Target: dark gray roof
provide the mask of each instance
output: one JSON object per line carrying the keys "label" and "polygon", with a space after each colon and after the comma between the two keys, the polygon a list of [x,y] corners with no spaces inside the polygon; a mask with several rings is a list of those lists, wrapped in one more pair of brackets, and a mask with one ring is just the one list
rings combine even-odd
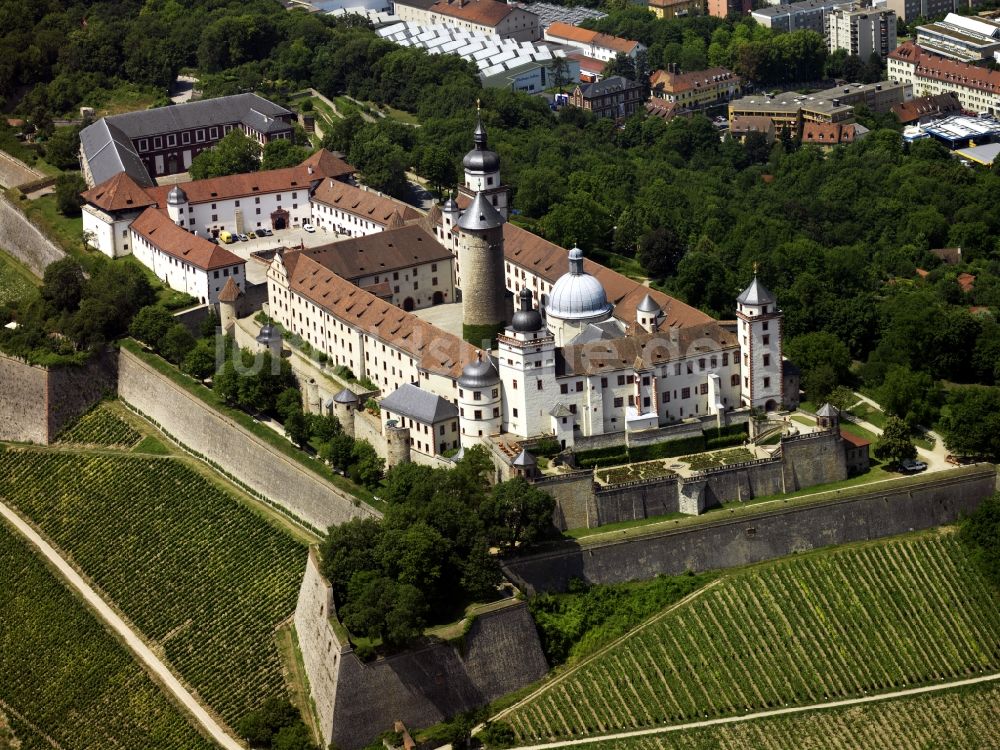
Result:
{"label": "dark gray roof", "polygon": [[634,88],[640,84],[621,76],[613,76],[585,86],[581,89],[583,94],[586,98],[590,98]]}
{"label": "dark gray roof", "polygon": [[451,212],[458,211],[459,208],[453,197],[449,197],[445,202],[442,207],[442,212]]}
{"label": "dark gray roof", "polygon": [[469,231],[483,231],[501,227],[504,222],[503,216],[492,206],[483,193],[478,192],[471,205],[463,212],[456,225],[461,229]]}
{"label": "dark gray roof", "polygon": [[839,410],[829,403],[824,403],[817,412],[817,417],[835,417],[839,416]]}
{"label": "dark gray roof", "polygon": [[511,465],[519,467],[529,467],[536,466],[537,462],[534,456],[526,450],[523,449],[513,461]]}
{"label": "dark gray roof", "polygon": [[142,187],[151,187],[155,185],[142,161],[135,150],[129,137],[119,128],[104,118],[80,131],[80,136],[82,149],[86,157],[94,184],[99,185],[122,172],[126,173]]}
{"label": "dark gray roof", "polygon": [[527,287],[523,287],[520,293],[520,309],[514,313],[511,323],[511,328],[517,332],[533,332],[541,330],[544,324],[540,312],[532,307],[532,293]]}
{"label": "dark gray roof", "polygon": [[637,307],[637,311],[646,312],[657,312],[662,310],[661,306],[648,294],[646,294]]}
{"label": "dark gray roof", "polygon": [[333,403],[353,404],[357,403],[358,399],[357,395],[345,388],[336,394],[333,398]]}
{"label": "dark gray roof", "polygon": [[380,406],[382,410],[410,418],[424,424],[432,424],[458,416],[458,408],[452,403],[415,385],[407,383],[401,386],[380,401]]}
{"label": "dark gray roof", "polygon": [[571,411],[565,405],[561,403],[557,403],[549,412],[550,416],[557,417],[564,417],[573,416]]}
{"label": "dark gray roof", "polygon": [[167,198],[168,205],[178,205],[187,203],[187,194],[179,185],[175,185],[168,193]]}
{"label": "dark gray roof", "polygon": [[481,388],[493,385],[499,382],[499,374],[496,367],[488,354],[485,358],[470,363],[463,368],[462,374],[457,382],[460,387],[467,388]]}
{"label": "dark gray roof", "polygon": [[268,344],[272,341],[282,341],[281,331],[270,324],[267,324],[261,328],[256,338],[256,341],[263,344]]}
{"label": "dark gray roof", "polygon": [[741,304],[754,306],[772,304],[776,301],[774,297],[755,276],[752,282],[739,296],[736,300]]}
{"label": "dark gray roof", "polygon": [[589,343],[593,341],[618,339],[625,335],[625,328],[623,324],[616,319],[612,319],[598,323],[591,323],[586,325],[572,340],[569,345],[577,345]]}

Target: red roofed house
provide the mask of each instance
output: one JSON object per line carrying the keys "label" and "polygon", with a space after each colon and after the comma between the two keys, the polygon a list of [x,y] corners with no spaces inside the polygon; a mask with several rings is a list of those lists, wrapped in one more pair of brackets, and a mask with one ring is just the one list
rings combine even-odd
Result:
{"label": "red roofed house", "polygon": [[829,146],[852,143],[868,134],[869,130],[860,124],[852,123],[831,123],[805,122],[803,126],[802,143]]}
{"label": "red roofed house", "polygon": [[842,429],[840,434],[844,448],[848,474],[853,476],[867,472],[870,467],[870,441],[856,436]]}
{"label": "red roofed house", "polygon": [[974,289],[976,278],[975,274],[963,273],[958,274],[957,281],[961,289],[965,293],[971,293]]}
{"label": "red roofed house", "polygon": [[913,42],[906,42],[888,55],[888,77],[893,80],[912,84],[914,96],[921,97],[953,92],[964,110],[971,112],[985,112],[995,115],[1000,114],[1000,72],[970,65],[929,53]]}
{"label": "red roofed house", "polygon": [[223,247],[191,233],[174,223],[167,214],[152,206],[145,209],[129,228],[129,238],[133,255],[171,288],[185,292],[205,304],[215,304],[221,291],[231,278],[242,291],[246,286],[245,261]]}
{"label": "red roofed house", "polygon": [[909,101],[902,102],[892,106],[892,111],[902,125],[917,124],[922,124],[949,114],[959,114],[962,108],[956,94],[952,92],[947,92],[940,94],[917,97]]}
{"label": "red roofed house", "polygon": [[395,13],[401,20],[423,26],[441,25],[522,42],[538,41],[542,35],[539,17],[524,7],[503,2],[499,0],[398,0],[394,4]]}
{"label": "red roofed house", "polygon": [[618,37],[582,28],[561,22],[554,22],[547,27],[544,32],[544,40],[575,47],[580,50],[587,56],[607,62],[613,59],[619,54],[623,54],[634,60],[639,52],[646,49],[644,45],[639,42]]}
{"label": "red roofed house", "polygon": [[720,67],[684,73],[679,72],[675,65],[673,70],[657,70],[650,77],[650,85],[654,96],[688,109],[728,101],[739,95],[742,82],[741,78],[730,70]]}

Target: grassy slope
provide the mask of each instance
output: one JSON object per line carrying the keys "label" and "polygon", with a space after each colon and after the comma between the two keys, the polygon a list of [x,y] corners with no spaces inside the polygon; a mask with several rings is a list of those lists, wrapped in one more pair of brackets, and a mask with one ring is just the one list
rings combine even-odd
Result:
{"label": "grassy slope", "polygon": [[50,572],[17,535],[0,522],[0,568],[5,582],[0,587],[0,701],[21,748],[50,747],[46,735],[66,750],[107,747],[143,749],[151,747],[182,750],[206,750],[214,745],[201,737],[124,649]]}
{"label": "grassy slope", "polygon": [[943,530],[798,556],[727,574],[721,583],[648,628],[640,629],[613,650],[587,664],[507,717],[524,741],[582,736],[759,711],[779,706],[815,703],[960,677],[1000,668],[1000,613],[997,596],[975,569],[966,564],[964,553],[951,533]]}
{"label": "grassy slope", "polygon": [[83,570],[147,637],[163,648],[167,660],[227,722],[234,722],[269,696],[285,693],[273,631],[276,624],[292,613],[305,560],[305,548],[180,460],[115,453],[9,449],[0,454],[0,495],[27,516]]}
{"label": "grassy slope", "polygon": [[30,271],[5,252],[0,249],[0,305],[14,301],[31,291],[33,287],[39,285],[39,280],[32,275]]}

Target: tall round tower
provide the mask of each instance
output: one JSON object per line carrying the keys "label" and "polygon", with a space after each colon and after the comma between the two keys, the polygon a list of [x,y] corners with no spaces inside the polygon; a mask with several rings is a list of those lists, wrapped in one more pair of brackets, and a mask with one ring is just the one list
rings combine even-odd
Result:
{"label": "tall round tower", "polygon": [[460,418],[461,446],[467,448],[480,442],[487,436],[500,434],[502,424],[500,376],[496,366],[490,357],[480,352],[477,360],[465,366],[458,381],[459,395],[458,401]]}
{"label": "tall round tower", "polygon": [[332,402],[333,413],[338,419],[344,433],[351,438],[355,438],[355,413],[359,406],[357,396],[352,392],[346,389],[343,389],[333,397]]}
{"label": "tall round tower", "polygon": [[458,260],[463,306],[463,322],[467,337],[478,338],[481,334],[492,335],[493,331],[485,332],[485,328],[495,329],[503,324],[505,317],[505,291],[503,229],[504,219],[481,192],[476,197],[457,222],[460,234]]}

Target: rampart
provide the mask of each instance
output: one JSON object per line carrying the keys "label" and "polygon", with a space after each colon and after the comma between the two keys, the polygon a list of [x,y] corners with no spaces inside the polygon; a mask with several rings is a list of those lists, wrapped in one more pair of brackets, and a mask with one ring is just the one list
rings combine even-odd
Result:
{"label": "rampart", "polygon": [[31,365],[20,359],[0,354],[0,380],[5,390],[0,400],[0,439],[13,441],[46,444],[51,443],[64,427],[102,398],[105,394],[114,392],[116,377],[116,358],[112,353],[94,355],[84,364],[48,368]]}
{"label": "rampart", "polygon": [[0,190],[0,246],[25,265],[40,278],[49,264],[65,257],[65,252],[59,248],[36,228],[21,211]]}
{"label": "rampart", "polygon": [[320,719],[324,745],[332,742],[344,750],[362,748],[400,719],[410,727],[427,726],[459,712],[480,706],[543,677],[548,670],[532,619],[524,602],[514,601],[476,616],[457,646],[435,639],[396,655],[366,663],[359,659],[331,617],[334,602],[329,584],[319,571],[319,557],[311,550],[295,614],[295,626],[312,696]]}
{"label": "rampart", "polygon": [[639,533],[620,539],[604,537],[580,542],[564,542],[544,552],[506,560],[505,573],[526,592],[563,591],[573,577],[597,584],[617,583],[628,580],[745,565],[814,548],[872,539],[949,523],[974,510],[997,486],[997,468],[988,463],[930,475],[918,483],[902,483],[865,492],[861,490],[817,502],[762,507],[759,513],[744,514],[732,519],[720,514],[719,519],[675,529]]}
{"label": "rampart", "polygon": [[321,530],[357,517],[379,515],[370,506],[348,495],[321,477],[309,471],[235,422],[212,408],[123,348],[119,360],[119,395],[121,399],[155,422],[180,443],[209,460],[252,490],[306,523]]}

